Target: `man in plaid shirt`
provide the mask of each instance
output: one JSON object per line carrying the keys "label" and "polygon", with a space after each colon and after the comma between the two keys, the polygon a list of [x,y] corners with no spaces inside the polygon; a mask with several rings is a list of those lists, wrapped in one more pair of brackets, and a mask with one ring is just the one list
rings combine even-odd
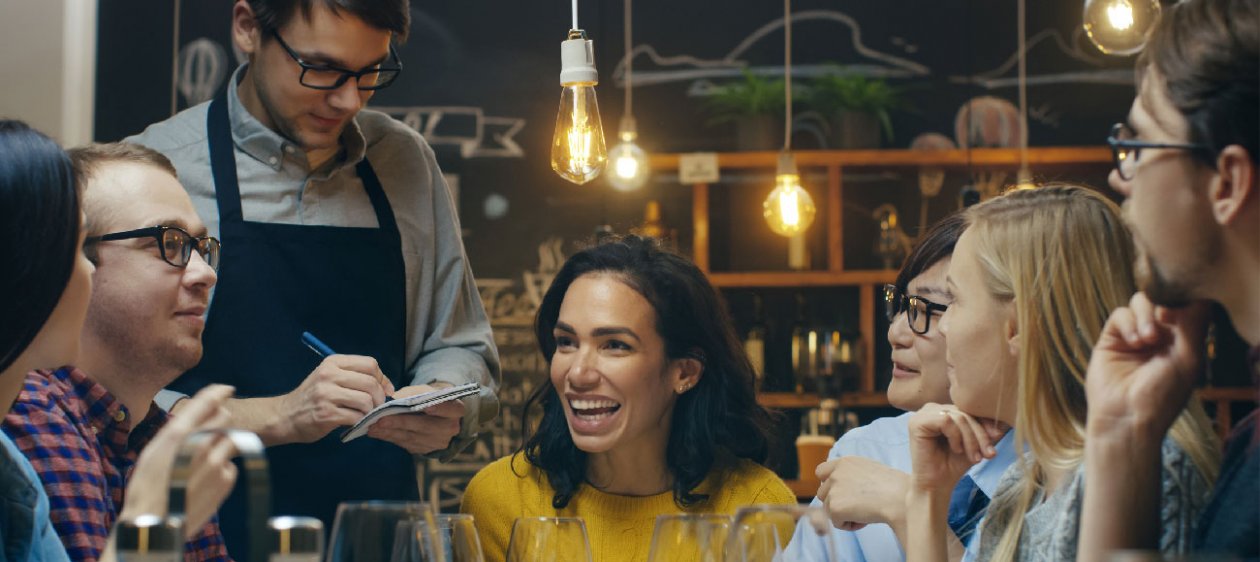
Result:
{"label": "man in plaid shirt", "polygon": [[[219,241],[205,238],[206,230],[165,156],[137,145],[93,145],[70,152],[83,190],[83,208],[86,221],[86,252],[96,266],[78,366],[29,373],[16,403],[4,420],[3,429],[32,462],[49,496],[52,521],[72,560],[97,561],[107,543],[110,530],[123,509],[125,488],[140,452],[167,420],[167,415],[152,402],[158,391],[200,360],[203,317],[216,276]],[[194,506],[188,518],[186,561],[229,560],[212,506]],[[218,447],[206,454],[224,453]]]}

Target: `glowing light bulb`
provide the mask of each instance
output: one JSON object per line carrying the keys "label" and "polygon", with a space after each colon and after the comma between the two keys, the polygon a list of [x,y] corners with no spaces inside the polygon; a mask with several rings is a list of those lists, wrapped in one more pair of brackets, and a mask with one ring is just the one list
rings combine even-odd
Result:
{"label": "glowing light bulb", "polygon": [[622,120],[619,135],[622,142],[612,148],[609,152],[609,158],[612,162],[612,170],[608,177],[609,181],[616,190],[623,191],[630,191],[638,189],[646,183],[650,174],[650,168],[646,152],[636,144],[637,134],[633,117],[626,115]]}
{"label": "glowing light bulb", "polygon": [[598,83],[597,73],[594,67],[593,46],[581,30],[572,30],[567,41],[562,42],[562,68],[560,76],[562,93],[551,150],[551,168],[564,179],[577,184],[584,184],[600,175],[608,158],[594,86]]}
{"label": "glowing light bulb", "polygon": [[794,159],[789,152],[780,155],[779,166],[776,176],[776,186],[763,203],[763,215],[772,230],[779,235],[790,237],[806,230],[812,223],[816,214],[816,208],[811,196],[801,187],[799,174],[796,168]]}
{"label": "glowing light bulb", "polygon": [[1104,53],[1119,55],[1129,55],[1139,52],[1145,44],[1148,32],[1158,20],[1161,10],[1159,0],[1085,0],[1083,27],[1091,41]]}

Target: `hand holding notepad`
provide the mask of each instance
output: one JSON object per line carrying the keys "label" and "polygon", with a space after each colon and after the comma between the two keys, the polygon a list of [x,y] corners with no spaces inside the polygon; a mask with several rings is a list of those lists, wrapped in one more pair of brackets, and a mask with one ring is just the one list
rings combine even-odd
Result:
{"label": "hand holding notepad", "polygon": [[421,413],[427,409],[450,401],[478,394],[481,388],[476,382],[459,386],[451,387],[388,401],[378,406],[369,412],[353,426],[346,430],[341,437],[342,442],[347,442],[367,434],[370,427],[381,418],[393,415]]}

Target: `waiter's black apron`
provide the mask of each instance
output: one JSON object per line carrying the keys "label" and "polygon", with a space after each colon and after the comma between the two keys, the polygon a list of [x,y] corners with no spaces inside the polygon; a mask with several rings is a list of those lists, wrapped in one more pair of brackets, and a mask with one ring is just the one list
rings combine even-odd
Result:
{"label": "waiter's black apron", "polygon": [[[374,208],[380,228],[355,228],[245,222],[243,216],[225,91],[211,103],[208,116],[209,149],[218,208],[223,249],[218,282],[203,337],[205,355],[198,366],[181,377],[172,387],[190,393],[212,382],[234,385],[238,397],[275,396],[293,391],[319,363],[321,359],[301,342],[302,331],[310,331],[339,353],[372,356],[397,388],[405,387],[405,272],[397,223],[378,179],[366,158],[357,165],[357,173]],[[267,450],[271,478],[273,515],[301,515],[319,517],[330,532],[338,502],[359,499],[417,499],[418,492],[412,455],[395,445],[367,437],[342,444],[340,428],[316,443],[275,446]],[[230,552],[238,558],[246,554],[245,495],[240,481],[220,512],[220,523]]]}

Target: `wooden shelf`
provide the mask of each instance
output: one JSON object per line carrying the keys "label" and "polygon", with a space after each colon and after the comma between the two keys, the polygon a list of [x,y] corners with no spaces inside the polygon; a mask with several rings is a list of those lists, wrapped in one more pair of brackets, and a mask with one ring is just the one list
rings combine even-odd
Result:
{"label": "wooden shelf", "polygon": [[897,270],[856,270],[852,271],[789,271],[743,272],[708,272],[709,281],[716,287],[726,288],[762,287],[766,288],[785,287],[811,287],[856,286],[872,284],[885,284],[894,282],[897,274]]}
{"label": "wooden shelf", "polygon": [[[1014,167],[1020,164],[1019,150],[1012,148],[977,148],[969,151],[964,149],[940,150],[877,149],[871,150],[792,151],[799,167],[900,167],[928,165],[942,167]],[[1092,164],[1109,165],[1113,162],[1110,149],[1102,146],[1082,147],[1041,147],[1028,149],[1028,165],[1035,166]],[[779,151],[718,153],[719,168],[764,168],[772,170],[777,166]],[[650,154],[650,165],[654,171],[677,170],[681,154]]]}
{"label": "wooden shelf", "polygon": [[[760,392],[757,397],[758,403],[764,407],[778,409],[806,409],[818,407],[822,401],[818,394],[786,392]],[[872,407],[885,407],[889,406],[886,395],[882,393],[846,393],[835,399],[841,408]]]}
{"label": "wooden shelf", "polygon": [[1206,387],[1198,390],[1199,397],[1205,401],[1213,401],[1218,402],[1222,401],[1233,402],[1255,402],[1257,399],[1257,390],[1253,387]]}

